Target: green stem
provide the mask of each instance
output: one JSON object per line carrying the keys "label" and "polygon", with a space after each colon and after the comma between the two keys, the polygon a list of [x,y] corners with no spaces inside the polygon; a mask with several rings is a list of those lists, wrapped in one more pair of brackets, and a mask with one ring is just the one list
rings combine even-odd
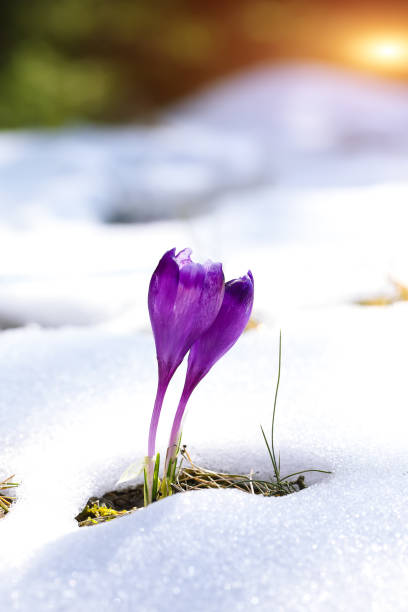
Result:
{"label": "green stem", "polygon": [[281,367],[281,356],[282,334],[280,329],[279,342],[279,352],[278,371],[278,375],[275,393],[273,412],[272,420],[271,433],[271,449],[273,457],[273,465],[275,473],[275,477],[279,483],[280,477],[279,468],[276,459],[275,451],[274,446],[274,433],[275,419],[277,400],[280,381]]}

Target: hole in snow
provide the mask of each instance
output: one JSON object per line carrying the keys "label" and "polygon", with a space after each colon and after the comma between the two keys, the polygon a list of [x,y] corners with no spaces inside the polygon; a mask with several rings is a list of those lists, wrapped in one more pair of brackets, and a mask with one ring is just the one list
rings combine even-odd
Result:
{"label": "hole in snow", "polygon": [[[201,468],[190,462],[187,467],[180,469],[172,486],[173,494],[209,489],[237,489],[243,492],[254,495],[261,495],[265,497],[282,497],[305,489],[309,484],[304,474],[297,474],[283,481],[267,480],[258,480],[253,473],[249,475],[240,475],[217,472]],[[144,507],[144,486],[140,485],[126,489],[110,491],[98,497],[91,497],[80,512],[75,518],[80,526],[89,526],[114,519],[125,515]],[[160,491],[154,504],[161,500]],[[318,481],[315,477],[314,482]]]}

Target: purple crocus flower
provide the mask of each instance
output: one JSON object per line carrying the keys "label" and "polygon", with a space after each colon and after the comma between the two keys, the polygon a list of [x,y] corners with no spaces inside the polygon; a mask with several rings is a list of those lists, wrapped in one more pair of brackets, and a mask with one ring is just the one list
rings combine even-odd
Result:
{"label": "purple crocus flower", "polygon": [[248,270],[248,274],[243,277],[225,283],[225,292],[221,307],[213,323],[196,341],[191,348],[189,355],[185,384],[173,424],[170,437],[167,463],[175,457],[177,446],[181,431],[182,421],[188,399],[195,388],[212,367],[236,342],[241,335],[249,320],[253,304],[254,292],[254,283],[252,273]]}
{"label": "purple crocus flower", "polygon": [[224,277],[221,264],[209,261],[202,265],[194,262],[190,259],[191,249],[185,249],[176,255],[176,250],[172,249],[165,253],[154,272],[149,286],[148,303],[150,317],[155,340],[158,365],[158,387],[149,432],[148,455],[151,459],[155,453],[155,441],[158,422],[164,397],[169,383],[174,373],[195,341],[212,325],[221,307],[224,294]]}

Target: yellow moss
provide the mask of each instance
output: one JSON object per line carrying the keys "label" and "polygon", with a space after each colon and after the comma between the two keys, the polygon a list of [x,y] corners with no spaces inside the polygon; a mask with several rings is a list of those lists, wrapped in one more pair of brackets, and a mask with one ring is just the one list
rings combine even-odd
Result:
{"label": "yellow moss", "polygon": [[124,515],[130,512],[125,510],[119,511],[103,506],[99,507],[98,504],[95,504],[91,506],[86,506],[83,512],[83,516],[80,522],[80,526],[88,526],[93,525],[112,520],[116,518]]}
{"label": "yellow moss", "polygon": [[118,515],[123,514],[123,511],[117,511],[111,508],[108,508],[104,506],[99,507],[96,503],[91,507],[87,507],[86,511],[87,511],[88,515],[93,516],[98,518],[103,517],[115,517]]}

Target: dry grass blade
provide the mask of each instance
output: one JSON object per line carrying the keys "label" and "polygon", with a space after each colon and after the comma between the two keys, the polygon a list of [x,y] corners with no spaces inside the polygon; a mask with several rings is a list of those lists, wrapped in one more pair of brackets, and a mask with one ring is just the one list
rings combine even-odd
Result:
{"label": "dry grass blade", "polygon": [[[277,482],[260,480],[254,479],[252,471],[247,475],[216,472],[202,468],[194,464],[185,447],[180,450],[182,461],[175,480],[172,485],[175,492],[182,492],[213,488],[221,489],[232,488],[251,494],[267,496],[280,496],[289,494],[298,490],[298,482]],[[188,465],[183,468],[183,461]]]}
{"label": "dry grass blade", "polygon": [[10,481],[15,477],[13,475],[0,482],[0,518],[4,517],[8,511],[15,498],[15,497],[9,494],[9,490],[18,486],[18,484]]}
{"label": "dry grass blade", "polygon": [[261,326],[261,322],[253,317],[251,317],[248,322],[246,327],[245,328],[244,332],[246,332],[251,331],[260,327]]}
{"label": "dry grass blade", "polygon": [[388,306],[393,304],[397,302],[403,302],[408,301],[408,287],[402,283],[397,280],[391,278],[389,279],[393,287],[393,293],[374,295],[374,296],[358,300],[356,302],[357,305],[366,306]]}

